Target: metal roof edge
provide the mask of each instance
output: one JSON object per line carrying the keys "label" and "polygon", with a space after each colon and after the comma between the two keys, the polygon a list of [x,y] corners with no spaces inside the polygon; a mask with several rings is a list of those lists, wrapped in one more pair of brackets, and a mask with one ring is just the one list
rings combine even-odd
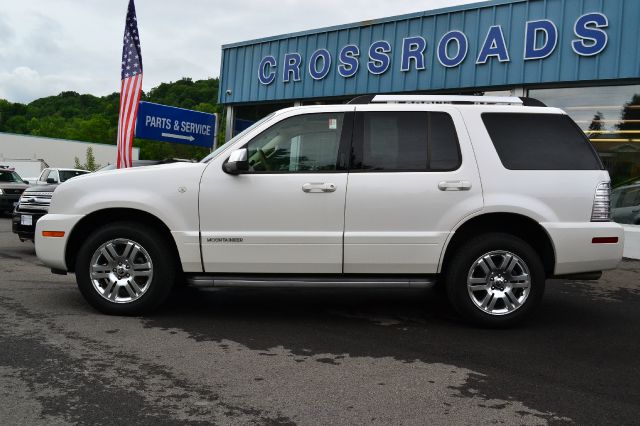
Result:
{"label": "metal roof edge", "polygon": [[399,20],[438,15],[455,12],[465,11],[518,3],[529,1],[530,0],[486,0],[467,4],[411,13],[407,14],[397,15],[381,18],[349,23],[326,27],[283,34],[261,38],[225,44],[222,45],[222,50],[245,46],[270,42],[290,38],[335,31],[352,28],[362,27],[391,22]]}

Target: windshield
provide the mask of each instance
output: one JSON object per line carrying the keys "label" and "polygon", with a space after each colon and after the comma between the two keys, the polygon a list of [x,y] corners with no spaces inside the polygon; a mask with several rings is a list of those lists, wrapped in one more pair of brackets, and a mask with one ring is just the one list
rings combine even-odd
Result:
{"label": "windshield", "polygon": [[219,147],[199,162],[206,163],[216,156],[221,152],[232,144],[245,134],[249,132],[255,128],[268,120],[273,117],[276,113],[271,113],[258,121],[246,129],[235,136],[227,142]]}
{"label": "windshield", "polygon": [[10,171],[0,171],[0,182],[22,183],[23,183],[22,179],[20,177],[16,172]]}
{"label": "windshield", "polygon": [[89,172],[85,171],[75,170],[60,170],[59,172],[60,182],[64,182],[69,179],[78,176],[89,173]]}

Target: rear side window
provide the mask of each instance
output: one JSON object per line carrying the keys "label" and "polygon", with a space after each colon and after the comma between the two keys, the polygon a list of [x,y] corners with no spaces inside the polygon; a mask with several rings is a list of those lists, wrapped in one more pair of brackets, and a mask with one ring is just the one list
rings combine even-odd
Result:
{"label": "rear side window", "polygon": [[483,113],[482,118],[502,163],[505,168],[513,170],[599,170],[603,168],[600,160],[584,134],[580,129],[568,116],[560,114],[493,113]]}
{"label": "rear side window", "polygon": [[460,165],[460,154],[457,135],[453,121],[448,114],[439,112],[406,111],[381,112],[359,112],[357,116],[356,135],[353,147],[352,171],[448,171],[457,169]]}

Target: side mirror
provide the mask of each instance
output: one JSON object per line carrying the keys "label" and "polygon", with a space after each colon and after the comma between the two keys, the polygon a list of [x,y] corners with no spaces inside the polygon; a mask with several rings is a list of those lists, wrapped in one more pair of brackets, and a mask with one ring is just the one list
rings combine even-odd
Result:
{"label": "side mirror", "polygon": [[53,178],[47,178],[46,183],[50,184],[54,184],[58,182]]}
{"label": "side mirror", "polygon": [[243,148],[233,151],[227,161],[222,166],[224,172],[234,175],[240,174],[249,170],[248,157],[247,149]]}

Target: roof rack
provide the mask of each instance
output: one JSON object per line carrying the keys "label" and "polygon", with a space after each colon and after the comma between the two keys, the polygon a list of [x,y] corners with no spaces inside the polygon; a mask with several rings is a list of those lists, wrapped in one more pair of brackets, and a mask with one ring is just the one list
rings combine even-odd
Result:
{"label": "roof rack", "polygon": [[523,99],[516,97],[484,96],[470,96],[448,95],[377,95],[369,102],[374,103],[421,103],[444,104],[497,104],[516,105],[520,106],[524,104]]}

